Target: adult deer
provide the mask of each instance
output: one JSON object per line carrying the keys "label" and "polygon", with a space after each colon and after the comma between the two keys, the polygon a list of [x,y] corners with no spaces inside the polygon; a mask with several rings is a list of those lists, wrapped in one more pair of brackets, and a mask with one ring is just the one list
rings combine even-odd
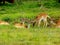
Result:
{"label": "adult deer", "polygon": [[47,13],[43,12],[38,15],[36,17],[34,21],[33,25],[37,24],[38,26],[39,27],[42,21],[44,22],[44,26],[47,26],[48,25],[48,21],[46,20],[50,19],[51,23],[54,23],[51,18]]}
{"label": "adult deer", "polygon": [[33,20],[26,18],[20,18],[20,21],[26,23],[28,26],[29,29],[31,26],[32,23],[33,25]]}
{"label": "adult deer", "polygon": [[9,25],[9,23],[5,21],[0,21],[0,25]]}
{"label": "adult deer", "polygon": [[59,28],[60,28],[60,17],[55,18],[57,17],[53,18],[55,17],[51,17],[51,20],[54,20],[49,22],[52,24],[52,28],[53,26]]}
{"label": "adult deer", "polygon": [[60,28],[60,20],[57,20],[56,23],[56,27],[59,28]]}
{"label": "adult deer", "polygon": [[20,23],[16,23],[13,25],[17,28],[28,28],[28,26],[24,24],[24,22]]}

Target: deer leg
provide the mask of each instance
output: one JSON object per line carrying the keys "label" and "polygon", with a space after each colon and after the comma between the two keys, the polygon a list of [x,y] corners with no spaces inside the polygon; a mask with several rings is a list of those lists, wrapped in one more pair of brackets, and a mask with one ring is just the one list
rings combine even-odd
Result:
{"label": "deer leg", "polygon": [[40,26],[42,19],[42,17],[39,21],[38,19],[38,28]]}
{"label": "deer leg", "polygon": [[44,26],[48,27],[47,26],[48,24],[47,19],[44,19]]}

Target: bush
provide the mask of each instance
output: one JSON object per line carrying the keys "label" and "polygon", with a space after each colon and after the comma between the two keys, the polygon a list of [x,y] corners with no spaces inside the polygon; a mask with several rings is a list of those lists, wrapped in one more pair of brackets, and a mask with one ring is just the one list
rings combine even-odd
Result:
{"label": "bush", "polygon": [[4,21],[11,22],[13,20],[8,17],[3,17],[2,20]]}
{"label": "bush", "polygon": [[46,7],[55,7],[57,3],[57,1],[55,0],[42,0],[40,3],[44,5]]}

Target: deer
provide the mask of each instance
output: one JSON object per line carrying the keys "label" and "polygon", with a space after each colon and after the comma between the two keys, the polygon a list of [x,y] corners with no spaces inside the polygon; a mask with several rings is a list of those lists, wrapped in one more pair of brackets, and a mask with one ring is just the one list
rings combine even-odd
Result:
{"label": "deer", "polygon": [[25,24],[23,23],[25,22],[20,22],[22,23],[14,23],[14,26],[17,28],[27,28],[29,27]]}
{"label": "deer", "polygon": [[0,21],[0,25],[9,25],[9,23],[5,21]]}
{"label": "deer", "polygon": [[26,18],[20,18],[21,23],[22,22],[25,22],[28,26],[29,29],[31,26],[32,23],[33,25],[33,20]]}
{"label": "deer", "polygon": [[55,27],[56,26],[58,28],[60,28],[60,20],[57,20],[56,23]]}
{"label": "deer", "polygon": [[33,25],[34,27],[36,23],[37,24],[39,28],[39,25],[40,27],[42,20],[44,24],[44,26],[48,26],[48,19],[49,19],[51,23],[55,25],[55,24],[51,18],[47,13],[43,12],[41,13],[35,17],[34,21],[32,22],[34,22]]}
{"label": "deer", "polygon": [[53,26],[57,28],[60,28],[60,17],[55,18],[53,17],[50,19],[54,21],[53,22],[51,21],[50,21],[52,25]]}

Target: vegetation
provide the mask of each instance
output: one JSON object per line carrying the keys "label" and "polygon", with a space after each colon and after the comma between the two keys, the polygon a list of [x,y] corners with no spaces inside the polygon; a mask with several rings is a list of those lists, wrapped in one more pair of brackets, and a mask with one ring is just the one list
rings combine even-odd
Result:
{"label": "vegetation", "polygon": [[6,3],[5,5],[1,5],[0,8],[0,20],[2,20],[10,22],[11,25],[7,26],[3,25],[0,25],[0,45],[60,45],[60,28],[50,27],[52,28],[48,27],[44,27],[46,28],[41,27],[37,28],[39,27],[32,27],[28,29],[21,29],[17,28],[19,29],[15,28],[12,24],[14,23],[12,22],[18,21],[16,22],[20,22],[20,17],[24,17],[25,19],[25,17],[29,19],[34,19],[36,15],[37,15],[42,12],[45,12],[49,14],[50,16],[56,18],[54,19],[58,19],[59,16],[60,18],[60,7],[59,9],[60,5],[58,2],[57,2],[53,0],[51,0],[47,2],[43,1],[41,3],[43,4],[43,8],[41,9],[40,10],[40,6],[38,2],[39,1],[23,1],[19,4],[20,3],[16,4],[12,4]]}

